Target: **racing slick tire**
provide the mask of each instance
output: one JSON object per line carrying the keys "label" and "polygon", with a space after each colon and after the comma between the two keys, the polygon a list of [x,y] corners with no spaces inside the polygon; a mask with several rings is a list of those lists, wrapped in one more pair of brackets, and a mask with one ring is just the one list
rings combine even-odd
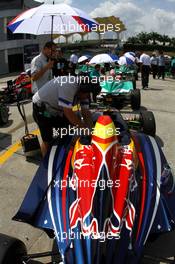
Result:
{"label": "racing slick tire", "polygon": [[[149,237],[147,242],[144,248],[143,256],[143,260],[141,264],[145,264],[160,263],[160,261],[157,261],[156,263],[156,258],[161,258],[166,259],[171,258],[175,256],[175,251],[174,247],[175,241],[175,231],[172,231],[168,232],[160,234],[154,234]],[[148,257],[148,259],[144,258],[144,256],[148,256],[152,258],[152,262]],[[169,263],[168,260],[167,263]]]}
{"label": "racing slick tire", "polygon": [[154,137],[156,133],[156,125],[155,118],[153,112],[149,111],[143,111],[145,112],[141,112],[141,119],[142,125],[142,129],[145,134],[150,135]]}
{"label": "racing slick tire", "polygon": [[138,89],[136,89],[132,91],[131,94],[131,108],[134,110],[139,110],[140,108],[141,103],[141,99],[140,90]]}
{"label": "racing slick tire", "polygon": [[24,260],[21,258],[27,254],[27,250],[25,244],[20,240],[16,238],[11,237],[0,233],[0,264],[22,264]]}
{"label": "racing slick tire", "polygon": [[124,105],[125,104],[121,101],[118,101],[114,103],[116,104],[112,105],[118,110],[119,110],[123,109]]}
{"label": "racing slick tire", "polygon": [[9,109],[6,105],[2,104],[0,104],[0,125],[3,125],[8,123],[9,115]]}
{"label": "racing slick tire", "polygon": [[132,81],[133,85],[133,89],[136,90],[136,80],[134,80]]}

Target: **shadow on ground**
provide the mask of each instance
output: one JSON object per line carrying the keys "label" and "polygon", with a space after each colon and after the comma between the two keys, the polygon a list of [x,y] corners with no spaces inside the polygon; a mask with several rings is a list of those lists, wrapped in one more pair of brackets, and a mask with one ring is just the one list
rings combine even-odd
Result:
{"label": "shadow on ground", "polygon": [[6,128],[10,127],[13,123],[13,120],[9,120],[7,124],[1,125],[0,128]]}
{"label": "shadow on ground", "polygon": [[35,165],[40,165],[40,164],[42,160],[42,156],[40,155],[35,155],[37,156],[30,157],[26,157],[26,161],[30,163],[37,164]]}
{"label": "shadow on ground", "polygon": [[12,135],[11,134],[3,133],[0,132],[0,150],[6,149],[8,147],[12,145]]}
{"label": "shadow on ground", "polygon": [[163,91],[165,89],[157,88],[149,88],[146,90],[157,91]]}

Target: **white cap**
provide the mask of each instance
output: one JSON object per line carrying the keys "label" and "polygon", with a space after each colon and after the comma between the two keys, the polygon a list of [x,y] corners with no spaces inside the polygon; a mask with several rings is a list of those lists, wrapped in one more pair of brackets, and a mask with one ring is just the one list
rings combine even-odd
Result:
{"label": "white cap", "polygon": [[88,57],[84,55],[85,56],[81,56],[78,60],[78,63],[80,63],[88,59]]}
{"label": "white cap", "polygon": [[74,63],[75,65],[78,61],[78,56],[76,54],[72,54],[70,57],[70,62]]}

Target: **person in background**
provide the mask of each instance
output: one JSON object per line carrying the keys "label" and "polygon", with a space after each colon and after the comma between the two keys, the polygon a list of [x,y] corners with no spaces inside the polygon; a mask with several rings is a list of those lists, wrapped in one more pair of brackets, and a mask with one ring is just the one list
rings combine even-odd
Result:
{"label": "person in background", "polygon": [[136,78],[137,81],[139,77],[140,67],[140,57],[141,55],[139,51],[136,51],[135,54],[135,63],[137,67]]}
{"label": "person in background", "polygon": [[151,62],[151,68],[153,76],[153,79],[157,79],[156,78],[158,71],[158,59],[155,53],[153,53],[151,59],[150,58]]}
{"label": "person in background", "polygon": [[171,64],[171,73],[174,80],[175,77],[175,57],[172,57]]}
{"label": "person in background", "polygon": [[163,52],[161,52],[163,51],[159,52],[158,61],[158,79],[162,77],[162,80],[164,80],[165,76],[165,58]]}
{"label": "person in background", "polygon": [[95,78],[100,78],[101,73],[100,75],[101,68],[100,64],[96,64],[94,68],[90,73],[90,77],[92,78],[97,77]]}
{"label": "person in background", "polygon": [[62,49],[58,49],[57,54],[57,56],[54,62],[54,65],[52,70],[53,74],[53,77],[63,76],[68,75],[68,61],[63,57],[63,53]]}
{"label": "person in background", "polygon": [[[89,77],[92,79],[97,80],[97,82],[100,82],[100,77],[102,73],[101,71],[102,69],[100,65],[101,64],[96,64],[93,70],[91,71],[90,72]],[[96,95],[98,94],[93,93],[91,99],[91,101],[96,102]]]}
{"label": "person in background", "polygon": [[148,88],[149,80],[150,69],[151,65],[150,56],[144,52],[143,52],[141,56],[140,57],[140,62],[141,66],[140,64],[141,70],[142,85],[143,89],[144,89]]}
{"label": "person in background", "polygon": [[71,75],[75,75],[75,72],[78,61],[78,57],[75,53],[71,55],[69,61],[71,62],[69,63],[70,73]]}
{"label": "person in background", "polygon": [[32,93],[34,94],[46,83],[52,78],[52,70],[54,63],[53,57],[54,59],[56,55],[56,44],[53,42],[47,42],[42,49],[41,53],[38,56],[34,57],[31,63],[31,71],[32,89]]}
{"label": "person in background", "polygon": [[78,59],[78,70],[81,72],[88,72],[89,66],[89,60],[90,62],[89,56],[84,55],[82,56]]}
{"label": "person in background", "polygon": [[109,73],[109,77],[110,75],[114,80],[116,76],[115,69],[111,69]]}

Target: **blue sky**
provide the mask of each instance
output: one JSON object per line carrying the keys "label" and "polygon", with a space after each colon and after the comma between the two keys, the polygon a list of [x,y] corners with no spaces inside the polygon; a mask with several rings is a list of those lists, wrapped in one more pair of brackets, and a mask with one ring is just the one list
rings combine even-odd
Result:
{"label": "blue sky", "polygon": [[65,0],[65,2],[71,3],[72,6],[78,7],[89,13],[92,17],[99,16],[107,16],[112,15],[119,16],[120,18],[125,24],[128,30],[126,35],[131,35],[136,34],[141,31],[156,31],[162,34],[167,34],[175,37],[175,0],[102,0],[104,1],[96,0]]}
{"label": "blue sky", "polygon": [[[175,0],[174,1],[168,0],[141,0],[123,1],[119,1],[115,0],[117,1],[110,1],[115,3],[120,2],[132,2],[136,4],[138,6],[142,8],[143,8],[143,6],[147,8],[148,9],[153,7],[157,8],[161,8],[168,11],[168,10],[172,10],[172,8],[173,8],[175,12]],[[84,8],[89,12],[94,11],[92,10],[101,4],[99,3],[103,3],[106,1],[94,0],[87,0],[89,1],[83,0],[73,0],[71,1],[74,6],[79,7],[82,9]]]}
{"label": "blue sky", "polygon": [[[119,17],[124,23],[127,29],[125,34],[127,37],[138,33],[142,31],[146,31],[148,32],[155,31],[161,34],[164,34],[175,37],[175,0],[101,0],[103,1],[97,0],[55,0],[55,2],[60,3],[64,2],[73,6],[81,9],[90,14],[94,18],[98,16],[103,17],[113,15]],[[38,1],[52,1],[50,0],[35,0]]]}

